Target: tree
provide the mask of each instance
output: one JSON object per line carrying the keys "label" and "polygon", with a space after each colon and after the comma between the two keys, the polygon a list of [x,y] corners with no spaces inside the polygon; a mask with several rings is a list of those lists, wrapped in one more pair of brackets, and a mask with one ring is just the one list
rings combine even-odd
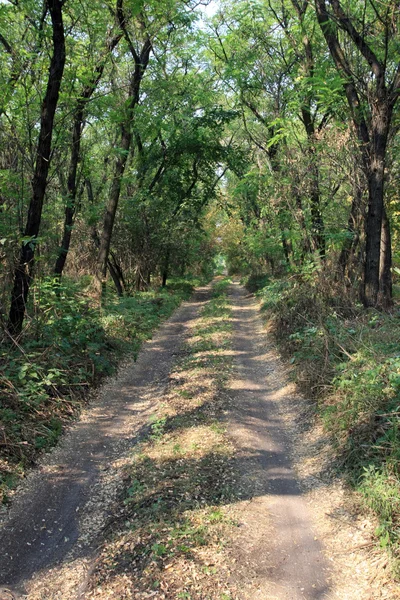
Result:
{"label": "tree", "polygon": [[[318,20],[336,67],[343,79],[343,85],[359,143],[363,167],[368,184],[368,211],[366,223],[366,248],[363,301],[366,306],[391,305],[391,263],[390,230],[384,207],[385,170],[387,160],[387,151],[391,129],[393,112],[400,93],[400,66],[398,46],[396,40],[399,30],[399,14],[397,2],[391,1],[376,2],[372,0],[347,4],[345,10],[339,0],[316,0],[315,4]],[[364,60],[360,65],[359,56]]]}
{"label": "tree", "polygon": [[39,233],[44,199],[50,163],[55,112],[57,107],[66,58],[64,30],[62,10],[63,4],[58,0],[49,0],[48,5],[51,18],[53,51],[50,64],[46,91],[42,105],[39,136],[37,145],[35,170],[31,184],[32,188],[32,193],[19,260],[14,275],[14,283],[12,292],[8,326],[13,335],[21,333],[25,314],[25,309],[33,274],[33,265],[37,240]]}
{"label": "tree", "polygon": [[85,77],[87,81],[82,87],[72,110],[73,117],[72,122],[72,136],[70,148],[70,153],[66,192],[65,220],[64,221],[62,241],[60,246],[54,268],[54,272],[57,276],[61,276],[65,265],[70,245],[76,210],[77,182],[78,166],[81,159],[81,145],[86,108],[101,80],[105,68],[111,54],[119,42],[122,36],[122,32],[118,31],[107,35],[105,46],[95,62],[91,73],[85,73]]}

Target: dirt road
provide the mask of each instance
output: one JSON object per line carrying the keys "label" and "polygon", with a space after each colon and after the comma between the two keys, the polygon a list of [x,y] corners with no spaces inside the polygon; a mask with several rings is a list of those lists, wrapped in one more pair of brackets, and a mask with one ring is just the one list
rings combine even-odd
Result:
{"label": "dirt road", "polygon": [[[162,403],[169,375],[190,331],[190,326],[210,297],[211,287],[198,290],[191,301],[184,304],[143,349],[137,362],[127,364],[117,377],[104,388],[99,398],[64,438],[61,444],[27,480],[0,531],[0,599],[23,598],[85,598],[85,589],[104,530],[114,518],[119,494],[124,485],[119,471],[114,472],[110,465],[122,460],[148,432],[150,418],[158,404]],[[247,489],[246,499],[238,503],[240,525],[229,550],[232,561],[231,576],[242,600],[321,600],[331,598],[355,598],[359,596],[338,596],[328,587],[329,573],[320,536],[291,464],[292,440],[280,405],[290,399],[290,392],[271,344],[267,345],[256,303],[238,283],[233,283],[229,293],[233,308],[233,348],[234,374],[227,390],[232,401],[227,420],[229,434],[236,449],[243,486]],[[46,579],[67,564],[74,565],[67,583],[63,574],[62,589],[46,588]],[[41,595],[31,596],[32,582],[42,581]],[[164,595],[157,596],[152,590],[151,597],[170,598]]]}

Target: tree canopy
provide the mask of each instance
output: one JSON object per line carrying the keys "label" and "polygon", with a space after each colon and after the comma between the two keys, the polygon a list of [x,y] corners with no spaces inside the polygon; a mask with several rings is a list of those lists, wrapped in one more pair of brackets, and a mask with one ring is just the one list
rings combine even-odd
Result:
{"label": "tree canopy", "polygon": [[152,280],[165,284],[170,275],[201,269],[217,254],[225,255],[230,269],[237,272],[318,269],[355,290],[365,306],[391,307],[398,252],[398,139],[400,79],[399,13],[396,1],[350,1],[247,0],[214,2],[189,0],[106,0],[92,4],[69,0],[5,0],[0,4],[1,170],[0,236],[3,321],[13,336],[21,333],[30,302],[29,291],[35,278],[93,275],[93,294],[100,299],[109,276],[119,295],[149,286]]}

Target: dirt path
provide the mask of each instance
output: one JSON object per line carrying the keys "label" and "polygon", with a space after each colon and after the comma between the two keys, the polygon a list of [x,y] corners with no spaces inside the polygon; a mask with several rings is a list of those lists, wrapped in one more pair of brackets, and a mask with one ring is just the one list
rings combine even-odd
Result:
{"label": "dirt path", "polygon": [[[148,430],[149,419],[162,395],[175,357],[181,348],[186,328],[209,297],[210,287],[198,289],[190,302],[185,303],[145,346],[135,364],[129,363],[115,380],[103,389],[101,397],[64,438],[61,444],[28,479],[0,532],[0,593],[8,600],[12,592],[1,592],[1,587],[11,590],[17,596],[24,593],[28,581],[35,575],[46,572],[60,562],[78,557],[83,562],[89,562],[104,523],[109,519],[109,511],[118,493],[120,482],[107,480],[106,474],[110,464],[136,444]],[[82,529],[88,533],[82,536]]]}
{"label": "dirt path", "polygon": [[234,284],[231,289],[233,305],[234,332],[233,341],[236,364],[236,377],[232,380],[229,393],[233,399],[233,411],[229,419],[229,430],[242,462],[242,472],[248,488],[253,488],[253,499],[243,503],[240,514],[241,524],[241,534],[235,542],[235,549],[243,572],[238,574],[244,583],[243,592],[246,598],[275,600],[323,599],[327,597],[326,566],[320,543],[313,529],[308,507],[302,493],[291,463],[290,440],[279,407],[281,399],[289,393],[286,384],[281,378],[275,355],[265,349],[265,334],[262,330],[258,307],[241,286]]}
{"label": "dirt path", "polygon": [[[237,282],[228,289],[233,311],[232,345],[221,346],[221,352],[233,357],[233,375],[223,394],[229,398],[224,412],[233,453],[232,465],[239,478],[235,500],[220,500],[220,505],[232,512],[238,527],[232,526],[217,563],[224,564],[223,578],[228,590],[221,595],[211,584],[193,595],[195,599],[224,598],[247,600],[353,600],[397,597],[390,590],[380,595],[378,577],[374,591],[369,583],[377,578],[368,561],[358,560],[362,551],[353,549],[370,545],[373,526],[353,519],[342,507],[342,497],[332,486],[318,487],[304,494],[292,464],[301,444],[292,427],[295,420],[291,408],[299,406],[272,345],[267,341],[257,304]],[[199,315],[212,294],[209,286],[197,291],[191,302],[185,303],[144,348],[135,364],[129,363],[103,391],[100,398],[64,438],[60,447],[29,477],[0,532],[0,600],[23,597],[34,600],[83,600],[87,597],[119,600],[120,596],[93,583],[99,545],[115,522],[114,538],[118,542],[119,528],[126,518],[121,494],[126,486],[125,475],[132,459],[132,449],[148,435],[150,417],[169,403],[169,377],[175,378],[175,394],[196,421],[186,424],[190,450],[186,456],[173,438],[160,443],[160,456],[172,444],[171,464],[175,462],[189,482],[184,466],[196,470],[202,433],[200,415],[201,393],[205,394],[205,406],[211,397],[204,377],[194,385],[198,392],[190,393],[183,385],[185,374],[174,370],[174,365],[186,360],[185,342],[195,339]],[[137,595],[125,575],[136,578],[128,553],[119,575],[125,598],[151,598],[172,600],[193,597],[148,588]],[[161,493],[170,493],[182,481],[175,475],[161,483]],[[194,362],[212,360],[207,354],[209,346],[202,341],[193,357]],[[168,573],[169,564],[163,562],[165,548],[160,544],[162,555],[157,564]],[[198,565],[203,575],[214,568],[212,562]],[[327,525],[327,515],[333,515],[340,532]],[[197,425],[200,437],[197,444],[191,444]],[[107,540],[101,549],[107,558]],[[304,451],[301,462],[306,463],[309,457]],[[223,485],[215,476],[215,487]],[[182,555],[183,567],[190,563]],[[153,474],[159,480],[161,473],[156,470]],[[188,397],[195,406],[190,409]],[[357,527],[357,538],[351,534]]]}

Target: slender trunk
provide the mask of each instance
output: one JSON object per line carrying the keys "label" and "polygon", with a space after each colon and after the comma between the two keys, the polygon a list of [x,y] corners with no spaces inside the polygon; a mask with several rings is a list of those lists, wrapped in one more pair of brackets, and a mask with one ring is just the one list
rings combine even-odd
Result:
{"label": "slender trunk", "polygon": [[364,216],[364,208],[363,206],[364,192],[360,177],[357,173],[359,167],[355,164],[355,171],[353,175],[353,196],[350,213],[346,229],[348,236],[344,241],[338,263],[340,271],[344,277],[351,278],[351,274],[355,253],[362,238],[362,231]]}
{"label": "slender trunk", "polygon": [[124,274],[122,270],[121,266],[114,253],[110,250],[110,256],[109,263],[111,263],[114,270],[119,280],[121,287],[122,291],[126,291],[126,284]]}
{"label": "slender trunk", "polygon": [[291,241],[286,239],[285,232],[281,230],[281,241],[284,254],[287,265],[290,266],[290,259],[292,252],[292,248]]}
{"label": "slender trunk", "polygon": [[168,273],[169,269],[170,251],[171,250],[167,249],[165,257],[164,265],[162,273],[162,287],[165,287],[167,283]]}
{"label": "slender trunk", "polygon": [[296,219],[298,222],[301,230],[303,234],[301,253],[302,259],[307,254],[311,253],[311,244],[304,215],[304,212],[302,204],[302,200],[300,194],[296,188],[292,191],[295,201],[297,210]]}
{"label": "slender trunk", "polygon": [[113,228],[121,191],[123,177],[126,165],[131,144],[132,136],[128,126],[122,125],[121,141],[119,149],[119,156],[116,161],[110,192],[103,223],[102,232],[100,238],[99,252],[97,262],[97,277],[102,287],[105,282],[107,271],[107,265],[111,242]]}
{"label": "slender trunk", "polygon": [[50,161],[51,147],[55,113],[58,103],[59,93],[65,65],[65,43],[62,13],[62,4],[57,0],[49,0],[48,5],[51,16],[53,35],[53,52],[50,65],[47,87],[41,110],[40,130],[37,148],[35,169],[32,181],[32,193],[24,235],[26,239],[21,248],[19,260],[14,275],[14,284],[12,292],[8,327],[13,334],[19,334],[22,328],[29,291],[32,282],[35,251],[40,228],[43,204],[47,183]]}
{"label": "slender trunk", "polygon": [[312,230],[311,235],[315,249],[316,249],[322,258],[324,258],[326,253],[326,247],[324,231],[324,222],[321,209],[319,181],[319,170],[317,166],[313,164],[312,169],[312,176],[310,200],[311,208],[311,214]]}
{"label": "slender trunk", "polygon": [[70,163],[67,182],[67,200],[65,210],[65,215],[62,240],[54,268],[54,272],[57,276],[61,277],[69,250],[75,213],[76,209],[77,173],[78,164],[80,159],[80,150],[82,129],[84,114],[84,110],[81,104],[75,114],[73,128]]}
{"label": "slender trunk", "polygon": [[[381,240],[384,208],[384,183],[385,161],[388,134],[387,129],[387,116],[386,111],[381,109],[381,113],[376,115],[371,138],[371,155],[366,167],[368,179],[369,203],[366,224],[366,256],[364,278],[364,306],[377,306],[380,289]],[[391,289],[391,285],[385,285],[380,294],[381,302],[385,304],[391,303],[391,296],[385,296]]]}
{"label": "slender trunk", "polygon": [[105,51],[94,69],[92,79],[89,84],[84,87],[79,96],[74,113],[69,167],[67,185],[67,201],[65,209],[65,216],[62,241],[56,261],[54,271],[56,275],[61,276],[64,268],[70,245],[76,210],[77,176],[78,165],[81,157],[81,142],[84,123],[85,109],[89,101],[96,89],[102,77],[108,56],[117,45],[122,36],[122,32],[108,39],[106,43]]}
{"label": "slender trunk", "polygon": [[392,259],[391,236],[390,225],[385,208],[383,214],[381,236],[380,259],[380,279],[379,302],[383,308],[387,309],[393,305],[392,296],[392,277],[391,273]]}
{"label": "slender trunk", "polygon": [[[398,99],[400,86],[400,70],[397,70],[391,85],[387,84],[387,65],[379,60],[362,35],[357,30],[349,15],[344,12],[339,1],[330,2],[334,15],[329,13],[325,0],[315,0],[318,21],[338,71],[343,75],[345,92],[351,112],[361,149],[365,173],[368,181],[369,202],[366,223],[366,244],[364,274],[363,302],[366,307],[391,304],[390,268],[385,267],[385,274],[383,278],[388,280],[380,290],[381,241],[384,206],[384,184],[385,162],[388,139],[394,106]],[[336,29],[332,24],[333,18],[349,36],[368,64],[371,70],[368,76],[368,83],[373,73],[375,90],[369,101],[370,118],[365,118],[365,111],[359,95],[359,82],[354,78],[353,70],[342,48]],[[361,82],[363,93],[367,83],[367,79]],[[390,251],[383,262],[390,261]]]}
{"label": "slender trunk", "polygon": [[121,127],[121,136],[119,150],[119,155],[115,163],[114,173],[104,219],[97,262],[96,274],[100,293],[104,288],[106,279],[108,258],[115,219],[119,201],[122,185],[122,181],[131,146],[132,138],[132,133],[131,129],[133,118],[134,110],[139,100],[140,85],[149,61],[152,46],[149,38],[147,38],[143,46],[141,54],[136,59],[135,69],[132,76],[130,84],[128,103],[126,111],[125,119]]}
{"label": "slender trunk", "polygon": [[111,261],[108,261],[107,266],[119,297],[122,297],[124,293],[122,285],[117,272],[114,267],[114,266]]}
{"label": "slender trunk", "polygon": [[[326,250],[325,246],[324,223],[321,208],[319,177],[319,170],[317,162],[316,151],[315,147],[316,143],[315,129],[311,114],[310,99],[308,98],[306,103],[302,110],[302,118],[307,136],[307,153],[309,162],[310,180],[310,197],[311,219],[311,238],[314,249],[320,254],[321,258],[324,258]],[[310,66],[308,70],[312,73],[314,69]]]}

